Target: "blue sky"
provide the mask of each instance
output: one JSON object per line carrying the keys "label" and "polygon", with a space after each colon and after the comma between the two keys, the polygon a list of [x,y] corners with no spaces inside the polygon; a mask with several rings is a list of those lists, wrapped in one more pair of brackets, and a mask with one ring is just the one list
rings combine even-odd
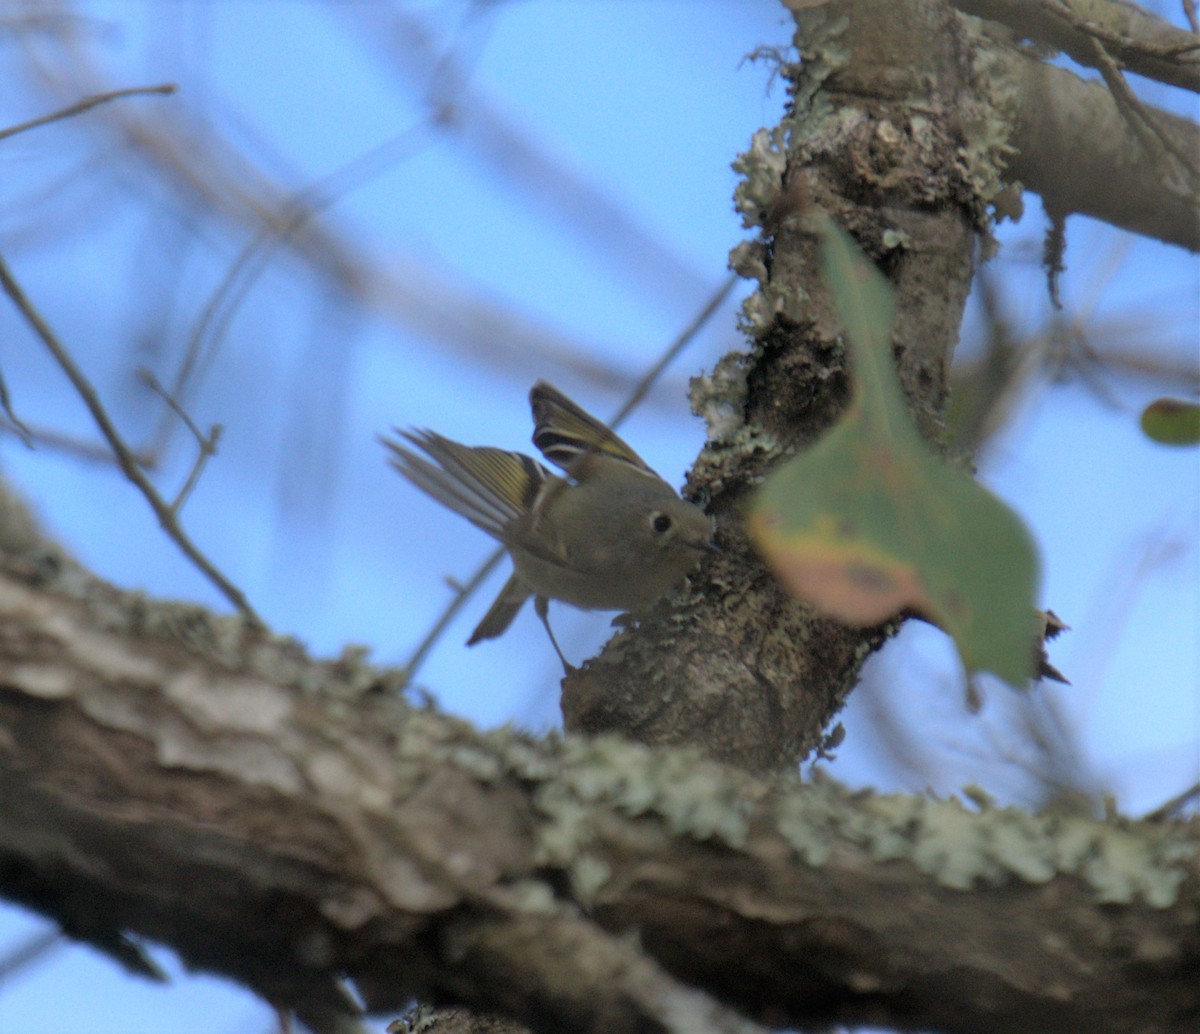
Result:
{"label": "blue sky", "polygon": [[[181,133],[210,121],[226,145],[291,189],[324,179],[388,139],[408,142],[407,156],[343,192],[316,222],[370,262],[390,288],[357,310],[282,248],[240,303],[190,410],[200,424],[223,423],[223,445],[184,513],[194,537],[273,625],[325,654],[363,643],[381,663],[402,663],[449,598],[445,577],[467,578],[492,543],[390,474],[374,436],[394,425],[427,426],[464,441],[530,448],[526,390],[541,375],[602,416],[722,284],[728,250],[745,236],[731,207],[733,156],[782,110],[782,88],[767,89],[770,65],[742,63],[754,47],[789,42],[783,11],[775,2],[545,0],[470,9],[461,4],[398,4],[468,76],[447,127],[427,126],[431,72],[376,22],[385,4],[165,3],[80,3],[73,61],[52,34],[5,38],[0,53],[13,86],[0,100],[0,125],[25,120],[96,89],[177,81],[179,96],[120,101],[128,114],[164,117]],[[1171,387],[1165,380],[1102,369],[1037,383],[985,457],[983,477],[1028,520],[1044,554],[1045,600],[1074,628],[1052,651],[1073,684],[1021,699],[991,685],[982,715],[967,715],[953,653],[939,633],[913,628],[872,664],[871,691],[853,699],[835,775],[854,783],[945,792],[972,781],[1016,802],[1029,799],[1028,749],[1013,722],[1049,710],[1090,782],[1136,814],[1200,779],[1199,457],[1147,444],[1136,429],[1139,408]],[[168,381],[200,312],[248,237],[245,225],[216,215],[127,149],[103,110],[3,141],[0,245],[20,281],[96,383],[130,440],[142,442],[158,423],[158,407],[130,372],[144,364]],[[224,603],[160,533],[146,505],[111,466],[2,437],[0,461],[51,530],[95,570],[119,584],[223,607]],[[1100,353],[1116,349],[1191,369],[1195,384],[1198,269],[1195,257],[1073,218],[1063,288],[1066,311]],[[0,987],[0,1031],[268,1031],[273,1020],[264,1006],[220,981],[183,976],[164,989],[129,980],[84,949],[70,947]],[[447,708],[488,726],[509,720],[537,730],[557,724],[557,661],[530,611],[504,639],[467,650],[462,644],[505,576],[499,572],[434,650],[418,681]],[[732,301],[706,328],[621,433],[676,485],[704,438],[684,399],[685,382],[738,342]],[[0,362],[16,409],[27,422],[95,442],[87,413],[8,307],[0,308]],[[1051,320],[1037,257],[1043,223],[1034,197],[1021,224],[1004,226],[994,270],[1014,329],[1034,334]],[[568,656],[584,657],[606,638],[608,617],[554,609],[554,624]],[[931,764],[923,774],[897,763],[890,714],[902,716]],[[0,910],[0,957],[44,923],[6,907]],[[192,451],[177,435],[157,480],[169,490],[186,476]],[[197,135],[187,157],[204,170],[219,166],[213,137]],[[213,204],[229,203],[254,180],[231,172]],[[474,305],[489,309],[490,331],[473,331]],[[969,357],[979,321],[971,312],[961,351]],[[543,178],[530,187],[530,152],[540,157]],[[1155,103],[1179,105],[1164,89],[1145,89]]]}

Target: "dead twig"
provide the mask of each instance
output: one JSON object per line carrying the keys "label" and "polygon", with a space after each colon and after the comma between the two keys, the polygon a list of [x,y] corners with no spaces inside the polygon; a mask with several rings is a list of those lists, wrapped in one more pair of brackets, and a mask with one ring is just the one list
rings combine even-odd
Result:
{"label": "dead twig", "polygon": [[89,410],[99,429],[111,448],[126,478],[136,486],[150,505],[164,531],[193,563],[252,625],[263,628],[263,623],[240,590],[209,561],[183,530],[172,507],[162,498],[140,468],[136,458],[116,429],[99,398],[95,389],[17,283],[2,255],[0,255],[0,284],[30,327],[47,348],[62,369]]}
{"label": "dead twig", "polygon": [[89,96],[63,109],[0,130],[0,141],[31,129],[83,113],[101,104],[126,97],[144,95],[170,95],[177,92],[178,86],[172,83],[153,86],[129,88],[106,92]]}
{"label": "dead twig", "polygon": [[171,512],[177,516],[197,483],[209,458],[215,454],[223,429],[222,424],[213,424],[207,435],[203,434],[189,415],[173,397],[169,395],[149,370],[143,368],[138,370],[139,379],[151,390],[160,397],[183,422],[192,434],[198,446],[197,457],[185,482],[170,505]]}

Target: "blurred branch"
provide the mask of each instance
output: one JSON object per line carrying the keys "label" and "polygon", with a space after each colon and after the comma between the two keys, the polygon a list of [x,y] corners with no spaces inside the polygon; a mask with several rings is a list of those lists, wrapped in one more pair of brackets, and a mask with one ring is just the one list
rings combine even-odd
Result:
{"label": "blurred branch", "polygon": [[410,684],[430,653],[459,612],[474,595],[507,553],[506,546],[497,546],[464,583],[454,582],[454,595],[404,664],[405,684]]}
{"label": "blurred branch", "polygon": [[[173,107],[171,117],[131,112],[119,105],[103,109],[105,123],[158,172],[160,180],[179,197],[183,206],[217,213],[253,234],[278,241],[288,255],[310,269],[322,284],[397,325],[486,365],[506,364],[530,375],[545,375],[547,367],[571,369],[583,379],[608,388],[621,388],[630,382],[626,371],[605,359],[605,348],[586,346],[490,297],[484,286],[471,283],[458,271],[440,269],[427,248],[411,258],[399,253],[382,258],[367,249],[348,226],[338,226],[328,219],[289,228],[295,221],[295,189],[279,183],[214,124],[183,104]],[[44,54],[23,53],[38,78],[57,89],[85,89],[101,79],[84,49],[65,40],[54,52],[58,64],[48,66]]]}
{"label": "blurred branch", "polygon": [[1200,800],[1200,783],[1196,783],[1180,793],[1170,798],[1145,816],[1145,821],[1162,821],[1177,818],[1188,805]]}
{"label": "blurred branch", "polygon": [[32,964],[43,959],[68,946],[68,939],[56,925],[31,936],[7,952],[0,960],[0,986],[15,976],[19,971]]}
{"label": "blurred branch", "polygon": [[[100,464],[111,467],[117,462],[111,449],[93,440],[87,440],[61,432],[55,428],[32,423],[22,425],[28,430],[30,444],[34,446],[45,446],[62,453],[90,463]],[[139,467],[146,469],[151,468],[150,457],[134,449],[131,453]],[[20,433],[4,425],[0,425],[0,429]]]}
{"label": "blurred branch", "polygon": [[607,192],[537,144],[520,126],[509,120],[489,98],[469,86],[467,74],[456,63],[454,52],[437,51],[432,33],[410,6],[394,3],[347,5],[338,3],[327,5],[344,19],[366,48],[374,53],[386,75],[404,76],[411,86],[422,93],[444,129],[476,154],[490,173],[520,192],[525,202],[565,228],[603,258],[615,273],[642,292],[651,286],[656,299],[670,307],[690,306],[709,289],[706,274],[693,268]]}
{"label": "blurred branch", "polygon": [[618,429],[628,416],[643,400],[670,363],[690,344],[696,335],[708,322],[727,299],[739,280],[738,274],[729,274],[722,285],[715,291],[693,319],[667,348],[662,355],[640,379],[609,423],[610,428]]}
{"label": "blurred branch", "polygon": [[[1194,355],[1171,356],[1160,353],[1148,353],[1145,348],[1129,343],[1131,335],[1122,337],[1120,345],[1092,346],[1091,356],[1104,367],[1115,370],[1163,381],[1191,394],[1200,393],[1200,371]],[[1111,332],[1105,337],[1111,339]]]}
{"label": "blurred branch", "polygon": [[63,370],[92,415],[102,434],[109,444],[126,478],[137,487],[150,505],[164,531],[196,567],[253,626],[261,627],[263,623],[240,590],[221,573],[195,545],[184,531],[172,506],[166,503],[141,470],[136,459],[115,428],[92,385],[79,368],[17,283],[4,259],[0,255],[0,283],[17,309]]}
{"label": "blurred branch", "polygon": [[[123,98],[146,95],[170,95],[177,92],[178,86],[169,83],[155,86],[126,88],[95,94],[54,112],[0,130],[0,141],[29,130],[84,113],[99,105]],[[32,446],[34,434],[16,414],[12,407],[6,383],[0,374],[0,408],[9,420],[12,431],[20,437],[26,446]]]}
{"label": "blurred branch", "polygon": [[1115,240],[1100,256],[1102,261],[1087,272],[1082,298],[1035,329],[1017,332],[1012,303],[1002,289],[1003,282],[993,266],[983,265],[976,274],[974,297],[980,302],[984,323],[984,340],[971,358],[954,360],[948,421],[954,446],[984,464],[989,443],[1009,422],[1013,414],[1051,381],[1064,381],[1073,373],[1104,406],[1126,408],[1106,382],[1117,375],[1151,378],[1171,391],[1200,394],[1200,369],[1193,351],[1175,350],[1149,332],[1163,302],[1150,295],[1140,300],[1144,313],[1133,311],[1124,316],[1098,315],[1128,254],[1131,238]]}
{"label": "blurred branch", "polygon": [[[211,362],[241,302],[267,267],[272,251],[284,244],[315,216],[350,191],[387,171],[423,148],[429,123],[422,123],[398,135],[345,164],[338,170],[284,199],[275,219],[264,223],[240,250],[203,308],[191,335],[171,391],[172,398],[183,399],[204,360]],[[160,426],[152,453],[157,456],[166,446],[171,424],[168,418]]]}
{"label": "blurred branch", "polygon": [[32,445],[32,433],[25,423],[19,418],[12,406],[10,397],[6,382],[0,370],[0,408],[10,423],[12,430],[22,441],[27,447]]}
{"label": "blurred branch", "polygon": [[170,95],[176,93],[178,89],[177,85],[168,83],[156,86],[120,89],[87,97],[76,103],[52,113],[0,130],[0,141],[25,131],[83,113],[99,105],[110,101],[127,97],[143,95]]}
{"label": "blurred branch", "polygon": [[985,320],[985,339],[981,357],[970,362],[955,362],[952,368],[952,388],[948,414],[948,423],[955,448],[971,456],[979,455],[1007,421],[1028,392],[1036,376],[1044,373],[1048,348],[1045,336],[1036,336],[1023,341],[1016,339],[992,268],[984,266],[977,272],[974,286]]}

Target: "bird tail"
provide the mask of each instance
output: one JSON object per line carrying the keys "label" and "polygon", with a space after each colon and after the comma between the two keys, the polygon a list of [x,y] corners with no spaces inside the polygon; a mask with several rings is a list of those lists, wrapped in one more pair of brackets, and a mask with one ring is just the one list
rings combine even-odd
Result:
{"label": "bird tail", "polygon": [[505,632],[532,593],[515,573],[508,580],[495,600],[467,641],[468,646],[474,645],[478,642],[498,637]]}
{"label": "bird tail", "polygon": [[409,432],[397,429],[397,434],[425,455],[405,447],[400,441],[386,438],[379,439],[391,451],[390,462],[399,473],[423,491],[498,540],[505,541],[507,528],[531,511],[551,475],[540,463],[520,453],[489,447],[470,447],[454,442],[428,430]]}

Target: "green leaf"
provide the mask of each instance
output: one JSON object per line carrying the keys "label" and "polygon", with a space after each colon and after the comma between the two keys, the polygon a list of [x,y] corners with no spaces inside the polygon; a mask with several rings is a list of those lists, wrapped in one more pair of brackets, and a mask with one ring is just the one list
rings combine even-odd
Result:
{"label": "green leaf", "polygon": [[1167,445],[1195,445],[1200,443],[1200,405],[1176,399],[1160,398],[1149,404],[1141,415],[1140,421],[1143,432],[1154,441]]}
{"label": "green leaf", "polygon": [[910,607],[951,634],[968,671],[989,670],[1018,687],[1033,676],[1038,623],[1034,605],[1039,579],[1035,545],[1019,518],[992,494],[928,448],[911,422],[893,365],[891,345],[892,289],[846,234],[819,213],[824,271],[845,330],[855,388],[845,416],[820,442],[773,473],[756,497],[749,523],[751,533],[777,575],[791,591],[842,622],[863,626],[879,623]]}

